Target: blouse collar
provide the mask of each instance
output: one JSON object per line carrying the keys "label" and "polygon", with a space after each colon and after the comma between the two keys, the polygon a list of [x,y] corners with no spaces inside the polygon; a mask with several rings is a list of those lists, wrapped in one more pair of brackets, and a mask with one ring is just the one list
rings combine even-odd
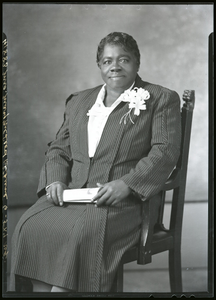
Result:
{"label": "blouse collar", "polygon": [[[121,96],[123,94],[120,95],[110,107],[106,107],[104,104],[104,100],[106,92],[106,84],[104,84],[99,92],[99,93],[96,100],[95,104],[99,104],[105,107],[105,108],[113,108],[113,106],[115,107],[122,101]],[[126,90],[123,92],[131,90],[134,85],[135,81],[134,81],[132,85]]]}

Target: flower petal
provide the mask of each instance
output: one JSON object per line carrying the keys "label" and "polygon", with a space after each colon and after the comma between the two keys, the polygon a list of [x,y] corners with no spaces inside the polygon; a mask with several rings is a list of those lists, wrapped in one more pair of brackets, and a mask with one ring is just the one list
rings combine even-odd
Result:
{"label": "flower petal", "polygon": [[134,111],[134,115],[135,115],[139,116],[140,112],[139,108],[136,107]]}
{"label": "flower petal", "polygon": [[141,106],[138,108],[141,110],[146,110],[146,104],[145,104]]}

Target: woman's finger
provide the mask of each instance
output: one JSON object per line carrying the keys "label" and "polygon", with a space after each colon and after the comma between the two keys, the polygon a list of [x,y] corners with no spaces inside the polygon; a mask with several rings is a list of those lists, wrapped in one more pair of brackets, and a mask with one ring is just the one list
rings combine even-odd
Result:
{"label": "woman's finger", "polygon": [[48,201],[51,202],[52,202],[51,196],[49,191],[47,191],[46,196]]}
{"label": "woman's finger", "polygon": [[105,186],[104,185],[100,183],[97,183],[97,186],[101,188]]}
{"label": "woman's finger", "polygon": [[50,192],[51,198],[55,205],[58,205],[59,204],[57,194],[57,190],[56,186],[52,186],[50,189]]}
{"label": "woman's finger", "polygon": [[105,205],[110,206],[111,204],[112,206],[115,201],[115,198],[112,196],[111,196],[106,200]]}
{"label": "woman's finger", "polygon": [[104,204],[105,205],[108,200],[109,200],[112,195],[111,194],[107,189],[106,192],[97,200],[96,205],[99,206],[103,205]]}
{"label": "woman's finger", "polygon": [[103,196],[106,192],[107,189],[106,186],[104,186],[100,188],[96,195],[92,198],[91,202],[94,202],[101,198],[101,196]]}
{"label": "woman's finger", "polygon": [[47,198],[48,201],[52,203],[54,203],[53,199],[52,198],[52,193],[53,195],[52,189],[50,186],[49,189],[48,189],[46,194]]}
{"label": "woman's finger", "polygon": [[118,204],[120,201],[114,200],[110,205],[110,206],[114,206]]}
{"label": "woman's finger", "polygon": [[57,188],[57,196],[58,202],[60,206],[63,206],[63,189],[61,185],[58,185]]}

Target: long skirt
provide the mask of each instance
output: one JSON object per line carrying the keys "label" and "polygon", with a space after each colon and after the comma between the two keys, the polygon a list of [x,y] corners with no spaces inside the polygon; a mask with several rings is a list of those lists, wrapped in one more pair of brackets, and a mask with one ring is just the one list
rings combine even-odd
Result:
{"label": "long skirt", "polygon": [[111,206],[95,207],[94,204],[66,204],[62,207],[56,206],[47,201],[46,196],[42,196],[35,204],[26,211],[19,221],[14,232],[12,240],[11,285],[11,290],[14,290],[14,276],[15,274],[44,282],[53,285],[58,286],[80,292],[109,292],[111,288],[118,266],[123,254],[131,247],[137,243],[140,235],[141,215],[141,202],[131,198],[116,206]]}

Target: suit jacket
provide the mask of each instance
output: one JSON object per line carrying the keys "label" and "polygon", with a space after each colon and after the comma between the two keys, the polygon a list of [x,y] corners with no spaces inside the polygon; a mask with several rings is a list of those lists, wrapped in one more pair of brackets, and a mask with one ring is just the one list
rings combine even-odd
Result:
{"label": "suit jacket", "polygon": [[43,195],[45,186],[55,181],[65,182],[70,188],[95,187],[97,182],[104,183],[120,178],[134,191],[140,195],[143,201],[160,191],[165,182],[176,163],[179,156],[181,137],[180,100],[177,93],[161,86],[142,81],[138,74],[135,81],[135,86],[143,88],[149,91],[150,97],[147,101],[147,109],[140,111],[140,116],[135,116],[132,111],[131,116],[134,122],[134,124],[128,119],[126,124],[120,122],[121,117],[129,110],[128,103],[124,101],[118,105],[109,116],[100,141],[94,156],[91,160],[88,156],[88,151],[87,128],[88,119],[87,112],[92,107],[101,88],[101,85],[97,87],[72,94],[67,100],[63,123],[56,136],[55,140],[49,143],[49,147],[46,153],[45,163],[41,171],[38,189],[38,196]]}

